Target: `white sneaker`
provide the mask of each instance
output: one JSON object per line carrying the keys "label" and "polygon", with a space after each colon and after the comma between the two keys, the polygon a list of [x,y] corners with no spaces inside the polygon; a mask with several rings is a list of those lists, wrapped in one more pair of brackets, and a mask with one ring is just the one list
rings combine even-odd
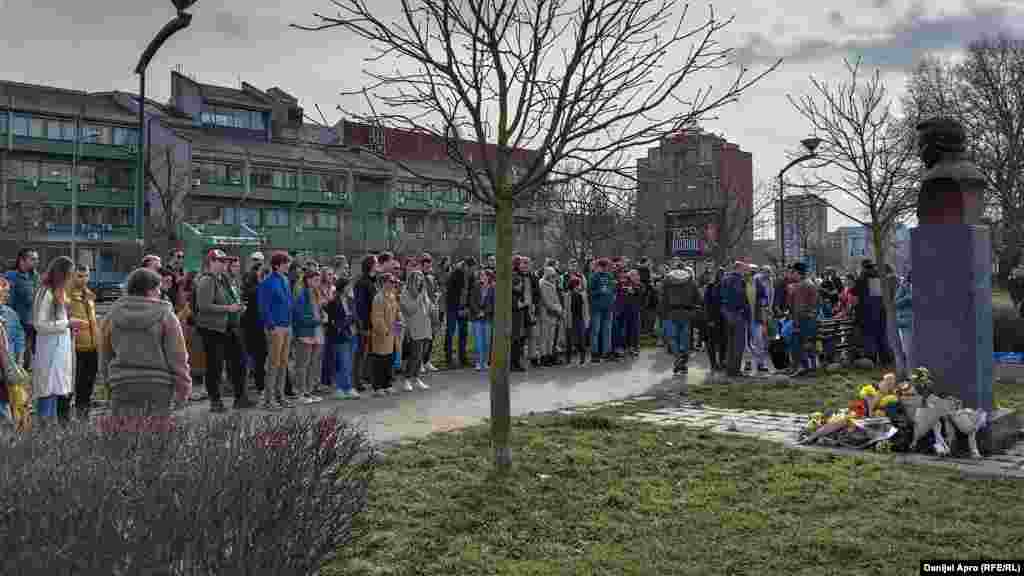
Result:
{"label": "white sneaker", "polygon": [[297,403],[300,404],[307,405],[312,404],[315,402],[308,396],[301,396],[300,398],[299,396]]}
{"label": "white sneaker", "polygon": [[415,381],[417,387],[421,390],[429,390],[430,386],[425,383],[422,379],[418,378]]}
{"label": "white sneaker", "polygon": [[403,386],[403,390],[407,392],[411,392],[414,390],[413,387],[412,383],[407,379],[406,381],[405,379]]}
{"label": "white sneaker", "polygon": [[480,371],[482,370],[482,366],[480,364],[476,364],[475,366],[475,370],[479,372]]}
{"label": "white sneaker", "polygon": [[426,370],[430,372],[435,372],[439,370],[435,366],[431,363],[433,362],[427,362],[425,366]]}
{"label": "white sneaker", "polygon": [[419,371],[420,376],[421,375],[423,375],[427,374],[428,370],[426,365],[422,365]]}
{"label": "white sneaker", "polygon": [[312,403],[318,403],[323,401],[323,397],[316,395],[310,395],[309,398],[310,399]]}

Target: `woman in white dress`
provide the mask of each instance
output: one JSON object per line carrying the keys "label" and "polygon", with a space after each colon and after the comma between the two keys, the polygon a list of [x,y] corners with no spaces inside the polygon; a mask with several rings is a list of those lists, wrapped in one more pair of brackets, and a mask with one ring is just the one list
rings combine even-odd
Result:
{"label": "woman in white dress", "polygon": [[[81,320],[69,319],[66,288],[74,265],[70,258],[61,256],[51,262],[35,294],[33,305],[33,322],[36,332],[36,351],[32,366],[33,394],[37,401],[36,416],[49,419],[58,415],[58,404],[69,402],[68,398],[73,392],[73,366],[74,346],[71,333],[81,325]],[[61,406],[62,416],[70,415],[69,406]]]}

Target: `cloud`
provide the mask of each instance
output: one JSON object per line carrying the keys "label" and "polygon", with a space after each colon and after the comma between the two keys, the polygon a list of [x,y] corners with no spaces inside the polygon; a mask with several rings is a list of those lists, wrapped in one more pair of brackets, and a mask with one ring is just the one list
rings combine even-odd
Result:
{"label": "cloud", "polygon": [[230,12],[222,11],[218,11],[214,16],[214,29],[228,38],[240,40],[248,40],[248,20],[244,17]]}
{"label": "cloud", "polygon": [[[899,70],[909,70],[927,53],[947,51],[963,48],[967,43],[983,36],[1012,31],[1016,19],[1024,19],[1024,10],[1005,4],[981,6],[979,2],[969,2],[964,13],[927,16],[922,2],[915,2],[902,15],[896,23],[881,29],[847,27],[845,17],[837,9],[828,13],[828,22],[835,28],[842,28],[843,34],[808,38],[785,44],[757,32],[751,33],[736,51],[736,58],[741,64],[748,65],[770,62],[783,57],[789,62],[806,62],[838,56],[861,56],[867,65]],[[872,0],[876,9],[888,6],[888,0]]]}
{"label": "cloud", "polygon": [[829,22],[833,27],[840,28],[844,27],[845,24],[845,20],[841,12],[837,10],[833,10],[829,12],[828,17]]}

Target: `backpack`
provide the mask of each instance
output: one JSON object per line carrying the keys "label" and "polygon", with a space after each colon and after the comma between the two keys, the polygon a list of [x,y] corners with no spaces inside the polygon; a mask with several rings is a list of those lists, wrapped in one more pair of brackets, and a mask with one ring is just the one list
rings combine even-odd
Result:
{"label": "backpack", "polygon": [[210,276],[210,274],[204,272],[196,276],[193,280],[193,289],[190,295],[190,300],[189,304],[192,311],[189,324],[195,324],[195,319],[199,313],[197,306],[197,296],[199,284],[206,276]]}
{"label": "backpack", "polygon": [[684,291],[685,286],[684,282],[666,281],[664,288],[664,296],[667,307],[671,310],[675,309],[679,309],[689,306],[685,299]]}

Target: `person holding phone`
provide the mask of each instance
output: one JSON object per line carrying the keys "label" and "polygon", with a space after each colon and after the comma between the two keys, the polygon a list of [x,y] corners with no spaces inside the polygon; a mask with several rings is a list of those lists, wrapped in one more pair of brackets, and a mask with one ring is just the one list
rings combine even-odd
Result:
{"label": "person holding phone", "polygon": [[221,398],[220,379],[226,361],[235,396],[234,409],[250,408],[256,405],[248,398],[242,366],[242,348],[238,334],[244,307],[241,303],[239,294],[227,274],[227,268],[231,259],[220,249],[209,250],[206,260],[206,273],[201,276],[196,285],[196,306],[194,322],[201,335],[207,358],[205,382],[212,412],[220,413],[226,410]]}

